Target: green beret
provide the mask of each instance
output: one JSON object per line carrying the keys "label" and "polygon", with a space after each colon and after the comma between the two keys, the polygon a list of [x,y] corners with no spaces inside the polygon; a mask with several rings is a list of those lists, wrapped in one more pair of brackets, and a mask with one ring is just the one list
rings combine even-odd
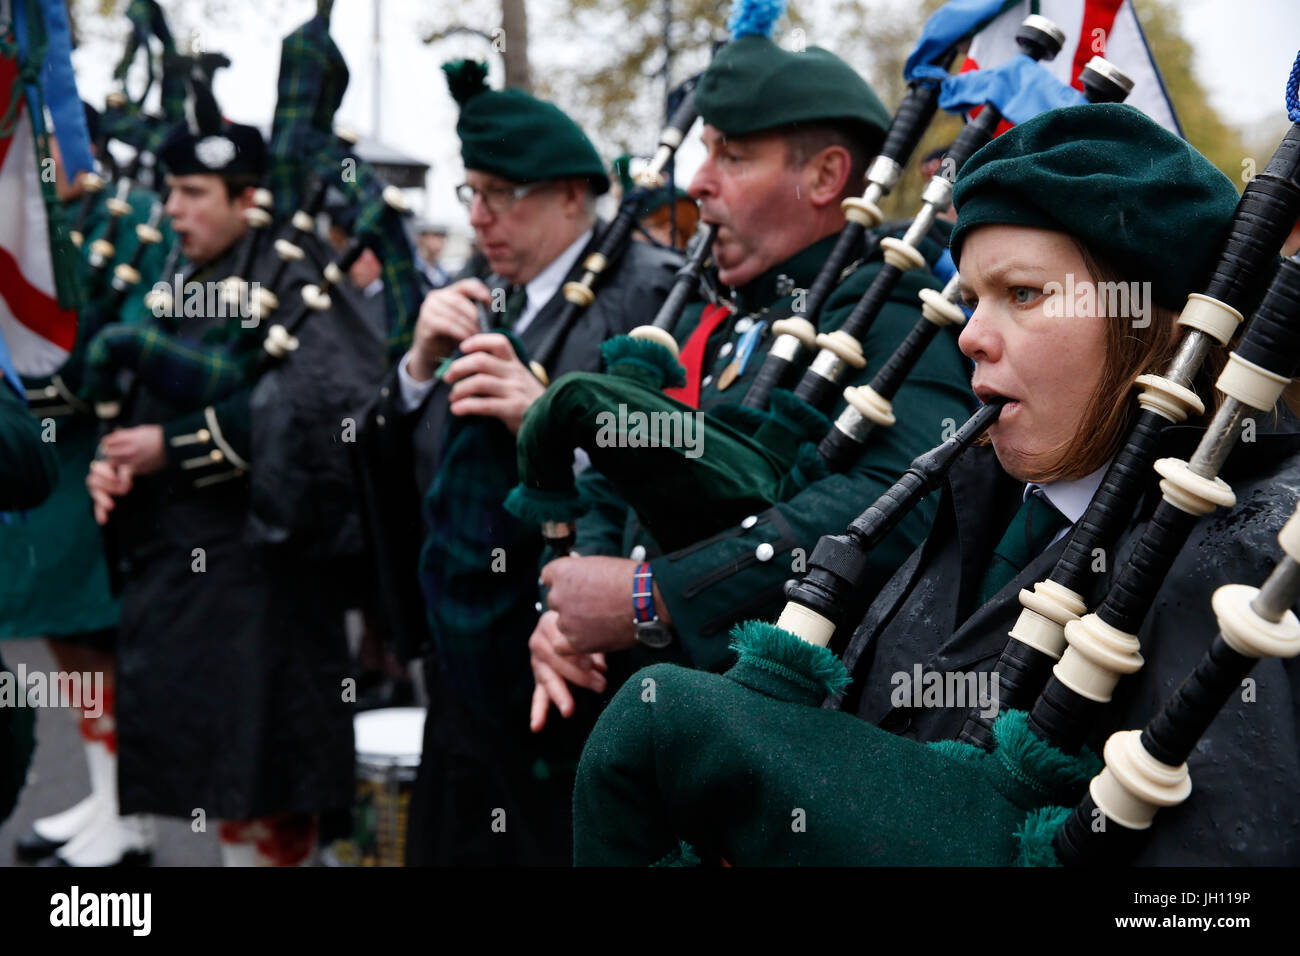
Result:
{"label": "green beret", "polygon": [[451,93],[461,108],[456,130],[461,142],[461,154],[465,168],[483,171],[519,184],[567,178],[587,178],[598,195],[608,190],[610,183],[596,149],[575,122],[560,109],[515,88],[496,92],[485,85],[487,65],[458,59],[443,66]]}
{"label": "green beret", "polygon": [[882,138],[892,118],[868,84],[844,61],[825,49],[810,46],[801,52],[787,52],[765,36],[741,36],[722,47],[700,79],[694,93],[695,108],[703,121],[728,135],[741,136],[800,123],[835,121],[859,123],[867,133],[868,146]]}
{"label": "green beret", "polygon": [[1231,181],[1193,147],[1129,105],[1097,104],[1053,109],[1011,129],[975,153],[960,169],[953,192],[959,218],[949,241],[954,261],[960,263],[961,245],[974,227],[990,224],[1011,224],[1066,232],[1103,259],[1124,270],[1131,280],[1150,281],[1154,300],[1166,308],[1181,309],[1189,293],[1197,291],[1212,268],[1239,197]]}

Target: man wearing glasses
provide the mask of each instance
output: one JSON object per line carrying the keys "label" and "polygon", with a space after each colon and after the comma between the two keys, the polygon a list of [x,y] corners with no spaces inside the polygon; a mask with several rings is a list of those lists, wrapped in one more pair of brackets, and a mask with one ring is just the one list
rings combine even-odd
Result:
{"label": "man wearing glasses", "polygon": [[[367,500],[386,613],[404,656],[424,656],[430,701],[420,773],[410,807],[407,864],[568,864],[571,853],[569,805],[581,739],[564,726],[549,735],[529,735],[526,724],[532,687],[527,641],[538,619],[536,583],[543,544],[535,526],[526,527],[505,512],[501,503],[516,482],[514,437],[526,410],[544,388],[516,353],[515,342],[529,355],[547,337],[564,307],[562,285],[581,277],[581,264],[601,234],[594,201],[610,187],[602,162],[588,138],[563,111],[520,91],[487,89],[484,65],[459,61],[443,67],[461,111],[457,129],[466,176],[457,190],[491,274],[463,277],[425,297],[409,352],[400,360],[367,417],[362,446]],[[606,267],[592,304],[583,311],[549,365],[551,378],[576,370],[599,371],[601,342],[650,321],[668,292],[680,260],[674,253],[642,243],[632,243]]]}

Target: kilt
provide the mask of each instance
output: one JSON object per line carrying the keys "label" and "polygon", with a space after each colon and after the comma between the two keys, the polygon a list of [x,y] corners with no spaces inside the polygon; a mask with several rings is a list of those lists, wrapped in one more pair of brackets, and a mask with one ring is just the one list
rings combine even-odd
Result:
{"label": "kilt", "polygon": [[[188,818],[200,807],[209,819],[241,820],[288,812],[316,812],[351,806],[354,786],[351,707],[343,698],[344,681],[350,670],[332,566],[244,545],[239,535],[248,495],[242,481],[200,491],[208,520],[198,524],[178,520],[151,541],[139,539],[123,551],[124,579],[118,657],[119,788],[123,813],[147,812]],[[194,571],[193,548],[203,548],[204,571]]]}

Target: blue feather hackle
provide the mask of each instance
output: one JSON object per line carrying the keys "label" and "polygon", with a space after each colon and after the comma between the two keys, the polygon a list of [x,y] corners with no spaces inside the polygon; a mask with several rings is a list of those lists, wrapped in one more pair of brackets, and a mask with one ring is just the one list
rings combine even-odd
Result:
{"label": "blue feather hackle", "polygon": [[770,37],[777,21],[785,13],[785,0],[734,0],[727,24],[732,39],[748,36]]}

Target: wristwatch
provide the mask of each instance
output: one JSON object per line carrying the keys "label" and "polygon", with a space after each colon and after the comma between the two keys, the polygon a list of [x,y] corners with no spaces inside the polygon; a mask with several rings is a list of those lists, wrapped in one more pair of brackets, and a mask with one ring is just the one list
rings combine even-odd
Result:
{"label": "wristwatch", "polygon": [[649,562],[642,562],[637,565],[633,578],[633,595],[634,621],[636,628],[636,639],[643,645],[657,649],[662,649],[671,643],[673,635],[670,627],[658,618],[654,603],[653,588],[653,576]]}

